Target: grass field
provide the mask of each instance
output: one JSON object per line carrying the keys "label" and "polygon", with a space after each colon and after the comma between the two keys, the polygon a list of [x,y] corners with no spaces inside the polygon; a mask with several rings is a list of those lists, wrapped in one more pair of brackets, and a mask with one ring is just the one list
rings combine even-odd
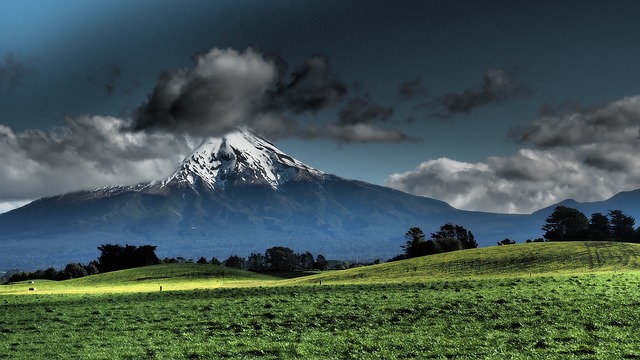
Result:
{"label": "grass field", "polygon": [[[119,272],[58,283],[41,284],[48,294],[39,291],[18,293],[28,284],[0,286],[0,343],[0,358],[15,359],[213,359],[217,358],[254,359],[570,359],[640,359],[640,273],[637,262],[640,246],[627,244],[559,243],[555,244],[531,244],[473,250],[293,279],[283,279],[204,265],[167,265]],[[156,291],[160,283],[165,284],[168,291]]]}
{"label": "grass field", "polygon": [[534,243],[465,250],[411,259],[399,262],[387,263],[375,266],[357,268],[342,272],[329,272],[313,277],[296,279],[294,283],[310,283],[321,281],[328,283],[353,283],[419,281],[438,279],[480,279],[498,277],[533,276],[567,274],[581,274],[608,271],[640,270],[640,244],[601,242],[554,242],[552,243]]}
{"label": "grass field", "polygon": [[281,277],[272,276],[220,266],[186,263],[182,264],[165,264],[111,272],[75,279],[60,282],[43,280],[35,280],[34,285],[24,282],[0,287],[0,294],[20,294],[29,293],[29,287],[35,287],[38,294],[63,294],[80,293],[84,294],[103,293],[144,292],[159,291],[161,285],[164,290],[189,290],[207,288],[257,286],[272,281],[282,280]]}

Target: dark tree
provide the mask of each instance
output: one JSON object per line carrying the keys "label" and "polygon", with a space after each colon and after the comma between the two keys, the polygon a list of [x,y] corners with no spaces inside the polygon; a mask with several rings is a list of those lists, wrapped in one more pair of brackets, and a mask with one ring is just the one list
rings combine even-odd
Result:
{"label": "dark tree", "polygon": [[202,264],[208,264],[208,260],[207,262],[206,258],[202,257],[200,257],[198,261],[195,263]]}
{"label": "dark tree", "polygon": [[478,245],[472,232],[457,224],[448,223],[441,226],[439,231],[431,234],[432,239],[436,240],[445,239],[452,239],[459,240],[462,248],[465,249],[477,248]]}
{"label": "dark tree", "polygon": [[278,246],[267,249],[265,253],[265,258],[270,270],[286,271],[290,271],[296,268],[297,262],[297,257],[291,248],[284,247]]}
{"label": "dark tree", "polygon": [[443,252],[443,250],[440,245],[439,241],[430,240],[426,240],[424,244],[422,249],[423,255],[430,255],[437,254]]}
{"label": "dark tree", "polygon": [[418,227],[412,227],[406,232],[404,236],[407,240],[405,244],[402,248],[404,249],[406,258],[411,258],[426,255],[425,250],[425,235],[422,230]]}
{"label": "dark tree", "polygon": [[503,240],[498,242],[497,243],[498,246],[509,245],[516,244],[516,241],[507,238]]}
{"label": "dark tree", "polygon": [[318,254],[314,263],[313,268],[319,270],[324,270],[326,269],[328,265],[328,261],[326,259],[322,254]]}
{"label": "dark tree", "polygon": [[635,232],[634,228],[635,224],[635,219],[630,216],[624,215],[621,210],[611,210],[609,212],[611,231],[614,240],[617,241],[632,242],[635,238]]}
{"label": "dark tree", "polygon": [[142,245],[134,249],[134,259],[135,257],[134,263],[136,267],[141,266],[145,266],[159,264],[160,260],[155,253],[157,246],[147,245]]}
{"label": "dark tree", "polygon": [[554,210],[552,214],[547,217],[546,223],[541,229],[545,231],[544,238],[550,241],[556,241],[579,240],[581,236],[586,236],[585,232],[588,228],[589,223],[585,215],[576,209],[563,206],[557,206]]}
{"label": "dark tree", "polygon": [[608,217],[600,213],[592,213],[590,221],[588,227],[589,238],[592,240],[599,241],[610,240],[611,236],[610,223]]}
{"label": "dark tree", "polygon": [[66,265],[65,269],[59,273],[64,273],[64,277],[67,279],[75,278],[79,278],[83,277],[88,276],[88,273],[83,265],[78,263],[71,263],[67,265]]}
{"label": "dark tree", "polygon": [[462,250],[463,249],[462,242],[458,239],[447,237],[444,238],[442,238],[433,240],[438,246],[440,250],[440,251],[437,252],[449,252],[453,251]]}
{"label": "dark tree", "polygon": [[247,259],[247,268],[250,270],[258,271],[263,270],[267,270],[267,265],[266,261],[265,256],[259,253],[251,253]]}
{"label": "dark tree", "polygon": [[58,271],[54,268],[52,267],[48,267],[43,273],[43,278],[46,279],[52,280],[56,279],[58,275]]}
{"label": "dark tree", "polygon": [[312,269],[314,266],[314,259],[312,254],[308,251],[305,252],[300,254],[297,254],[298,260],[298,268],[301,270],[305,270]]}
{"label": "dark tree", "polygon": [[89,264],[84,266],[85,270],[86,270],[88,275],[92,275],[97,274],[99,273],[98,266],[98,262],[95,260],[94,260],[89,263]]}
{"label": "dark tree", "polygon": [[121,245],[105,244],[98,247],[101,253],[100,257],[98,259],[98,267],[101,272],[105,272],[123,269],[121,262],[122,253],[124,249]]}
{"label": "dark tree", "polygon": [[220,265],[222,264],[216,257],[212,257],[211,261],[209,262],[213,265]]}
{"label": "dark tree", "polygon": [[223,260],[223,265],[230,268],[235,268],[240,269],[244,267],[245,263],[245,259],[236,255],[234,255],[227,258],[224,262]]}
{"label": "dark tree", "polygon": [[160,259],[156,256],[155,252],[156,246],[146,245],[138,247],[131,245],[125,245],[125,246],[109,244],[105,244],[98,247],[98,250],[100,250],[101,254],[98,260],[98,268],[101,272],[105,272],[124,269],[157,264],[160,263]]}

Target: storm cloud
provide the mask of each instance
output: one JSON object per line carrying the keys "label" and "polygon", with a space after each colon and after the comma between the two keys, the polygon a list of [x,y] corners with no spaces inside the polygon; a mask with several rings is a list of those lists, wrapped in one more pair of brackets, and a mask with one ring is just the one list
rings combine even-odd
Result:
{"label": "storm cloud", "polygon": [[640,139],[640,96],[635,96],[616,101],[599,108],[591,110],[579,109],[574,111],[566,110],[560,112],[556,115],[553,114],[541,117],[526,128],[513,131],[510,135],[517,141],[533,144],[541,148],[551,148],[565,146],[574,146],[605,143],[637,143]]}
{"label": "storm cloud", "polygon": [[277,82],[280,75],[276,64],[253,49],[248,49],[243,53],[230,49],[214,49],[196,57],[196,66],[191,69],[181,69],[163,74],[159,80],[148,100],[137,109],[134,115],[134,130],[140,130],[156,128],[178,133],[217,135],[221,135],[233,129],[237,126],[259,120],[257,115],[269,107],[267,96]]}
{"label": "storm cloud", "polygon": [[339,123],[343,125],[353,125],[361,123],[370,123],[376,121],[385,121],[389,119],[393,113],[392,108],[379,105],[374,102],[368,94],[364,94],[366,95],[352,99],[339,111]]}
{"label": "storm cloud", "polygon": [[[392,109],[378,105],[368,96],[348,98],[348,88],[329,68],[329,58],[319,55],[307,60],[289,75],[286,71],[287,66],[283,59],[273,54],[265,55],[255,49],[250,48],[242,52],[232,49],[213,49],[195,57],[195,67],[163,73],[148,100],[133,113],[133,130],[162,130],[167,132],[197,135],[219,136],[241,125],[245,125],[264,136],[274,138],[290,136],[307,137],[329,137],[341,142],[397,141],[410,138],[396,131],[383,129],[371,123],[385,121],[392,113]],[[347,102],[336,115],[322,115],[321,120],[309,124],[309,117],[300,116],[335,109]]]}
{"label": "storm cloud", "polygon": [[526,148],[509,157],[489,157],[485,161],[476,163],[462,162],[446,158],[426,161],[411,171],[393,174],[387,178],[386,185],[400,190],[443,200],[458,208],[473,210],[492,209],[497,212],[528,213],[568,198],[584,201],[594,201],[606,199],[621,191],[640,188],[640,158],[634,155],[640,153],[640,96],[626,98],[589,111],[564,112],[556,116],[548,115],[535,120],[530,126],[513,132],[511,136],[523,143],[530,143],[535,148]]}
{"label": "storm cloud", "polygon": [[[327,56],[317,55],[308,60],[293,72],[291,81],[287,83],[283,83],[283,79],[279,79],[278,89],[269,99],[270,104],[269,107],[282,110],[290,110],[298,114],[310,111],[318,111],[327,107],[333,106],[341,101],[347,92],[347,87],[329,69],[329,60]],[[284,60],[278,59],[280,64],[284,64]],[[284,72],[280,72],[283,78]]]}
{"label": "storm cloud", "polygon": [[512,99],[528,96],[532,93],[531,89],[524,83],[515,77],[515,75],[502,69],[491,68],[486,71],[480,89],[467,89],[460,93],[451,93],[436,97],[430,105],[435,116],[446,118],[456,114],[468,114],[479,107],[488,105],[494,103],[500,103]]}
{"label": "storm cloud", "polygon": [[3,155],[3,160],[0,164],[0,198],[6,201],[21,201],[56,194],[117,184],[132,184],[164,178],[176,169],[181,160],[191,151],[192,145],[187,138],[164,134],[131,133],[125,130],[131,125],[126,121],[111,117],[92,116],[94,117],[66,118],[64,127],[51,132],[34,130],[17,133],[10,128],[0,125],[0,151]]}

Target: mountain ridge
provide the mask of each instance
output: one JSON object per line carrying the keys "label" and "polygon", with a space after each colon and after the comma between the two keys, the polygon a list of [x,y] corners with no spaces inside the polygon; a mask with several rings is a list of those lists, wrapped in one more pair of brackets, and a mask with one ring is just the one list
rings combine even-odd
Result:
{"label": "mountain ridge", "polygon": [[[404,234],[409,227],[419,226],[428,234],[449,221],[472,230],[481,246],[493,245],[506,237],[520,241],[542,236],[540,228],[552,208],[529,215],[499,214],[458,210],[442,201],[408,194],[397,190],[356,180],[348,180],[313,168],[282,152],[268,141],[256,136],[246,128],[217,139],[207,139],[167,179],[128,186],[117,186],[47,197],[0,215],[0,242],[4,255],[0,260],[0,269],[61,266],[69,262],[87,262],[99,256],[96,246],[106,243],[152,244],[158,246],[159,256],[208,257],[244,256],[277,245],[290,247],[296,251],[310,251],[332,258],[372,260],[391,257],[400,253]],[[628,196],[627,204],[640,197],[639,191]]]}

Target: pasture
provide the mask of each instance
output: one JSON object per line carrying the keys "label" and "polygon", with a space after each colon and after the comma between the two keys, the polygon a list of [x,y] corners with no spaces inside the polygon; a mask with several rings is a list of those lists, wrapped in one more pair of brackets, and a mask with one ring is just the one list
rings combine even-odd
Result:
{"label": "pasture", "polygon": [[[203,359],[227,358],[242,359],[420,359],[640,359],[640,312],[640,274],[636,260],[640,246],[627,244],[561,243],[557,244],[531,244],[470,250],[293,279],[284,279],[207,265],[175,264],[129,270],[57,283],[16,284],[0,288],[0,358],[58,359],[65,358],[100,359]],[[157,291],[160,283],[167,284],[164,292]],[[25,286],[36,286],[38,290],[30,293]]]}

